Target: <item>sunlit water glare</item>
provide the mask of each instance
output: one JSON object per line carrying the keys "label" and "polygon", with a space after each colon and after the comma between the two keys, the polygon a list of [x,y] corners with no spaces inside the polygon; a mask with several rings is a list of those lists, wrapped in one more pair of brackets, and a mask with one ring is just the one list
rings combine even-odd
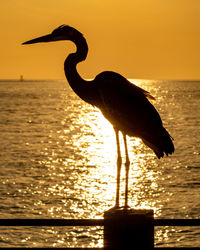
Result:
{"label": "sunlit water glare", "polygon": [[[115,205],[116,180],[116,149],[114,132],[111,125],[103,117],[99,110],[85,103],[76,96],[64,81],[55,81],[33,82],[0,82],[0,119],[1,141],[0,160],[1,164],[0,173],[1,180],[0,185],[0,218],[103,218],[103,212]],[[199,218],[200,206],[199,191],[200,186],[199,175],[200,171],[199,156],[199,131],[200,115],[198,111],[200,102],[200,82],[150,81],[134,80],[134,82],[149,91],[156,99],[153,103],[159,112],[167,129],[174,139],[176,151],[174,155],[158,160],[150,149],[143,145],[139,138],[128,138],[128,145],[131,164],[129,186],[129,205],[134,208],[153,208],[156,218]],[[98,227],[44,228],[25,227],[23,228],[1,228],[0,241],[0,247],[20,246],[31,247],[98,247],[102,246],[102,228]],[[182,246],[200,246],[200,228],[181,228],[164,227],[156,228],[155,237],[157,246],[177,247]],[[124,197],[124,169],[123,167],[121,185],[121,205],[123,205]],[[123,141],[120,136],[123,159],[125,163]]]}

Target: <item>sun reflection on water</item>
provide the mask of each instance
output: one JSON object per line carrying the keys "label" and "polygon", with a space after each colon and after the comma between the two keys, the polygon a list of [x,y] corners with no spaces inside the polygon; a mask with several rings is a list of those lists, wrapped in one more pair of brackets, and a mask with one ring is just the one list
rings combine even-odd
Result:
{"label": "sun reflection on water", "polygon": [[[43,211],[43,216],[55,218],[102,218],[104,212],[114,206],[115,202],[116,188],[116,160],[117,156],[114,130],[112,126],[103,116],[100,111],[84,103],[76,97],[69,99],[72,101],[71,105],[65,105],[63,116],[57,129],[50,130],[48,143],[41,152],[46,158],[39,162],[45,170],[44,176],[50,182],[42,190],[44,200],[36,205],[40,208],[47,206],[46,215]],[[131,164],[129,182],[129,204],[132,208],[141,209],[153,209],[155,216],[159,216],[162,205],[158,198],[162,188],[158,184],[158,180],[160,173],[157,168],[157,163],[153,154],[150,150],[146,148],[140,139],[136,138],[127,138],[129,153]],[[120,205],[124,206],[125,184],[125,168],[124,170],[125,154],[123,140],[122,136],[120,135],[121,150],[123,159],[123,163],[121,177],[121,201]],[[98,241],[93,239],[90,245],[102,246],[102,238]],[[56,246],[62,245],[63,239],[59,237]],[[92,232],[88,229],[83,233],[89,237]],[[67,102],[70,100],[65,97]]]}
{"label": "sun reflection on water", "polygon": [[[115,201],[116,179],[116,146],[113,128],[98,110],[92,110],[89,106],[85,105],[84,111],[78,118],[78,125],[84,127],[83,134],[74,136],[72,142],[74,148],[80,150],[80,154],[84,154],[86,156],[84,160],[86,165],[87,174],[78,183],[78,185],[87,185],[87,190],[85,196],[88,195],[87,200],[98,200],[98,210],[105,211],[108,207],[113,206]],[[152,208],[156,211],[155,203],[147,200],[144,194],[144,202],[141,195],[148,191],[144,189],[143,181],[151,184],[151,188],[157,189],[156,176],[154,171],[147,168],[146,163],[146,159],[150,159],[154,158],[152,152],[146,153],[146,150],[140,139],[136,138],[128,138],[128,143],[130,151],[131,164],[130,181],[130,192],[129,197],[131,206],[139,208]],[[123,198],[124,192],[124,168],[122,174],[121,189]],[[120,137],[123,160],[125,160],[122,138]],[[89,168],[87,166],[95,166]]]}
{"label": "sun reflection on water", "polygon": [[[70,123],[66,118],[61,121],[64,130],[57,130],[56,143],[61,153],[66,152],[66,157],[59,159],[59,150],[48,153],[48,148],[44,149],[44,154],[48,156],[48,160],[42,163],[49,167],[49,176],[58,176],[61,180],[52,185],[48,188],[48,192],[55,195],[63,197],[64,202],[64,206],[70,205],[70,209],[62,212],[68,216],[69,210],[74,215],[79,217],[83,216],[98,217],[107,209],[113,206],[115,202],[116,182],[116,145],[114,132],[112,127],[109,123],[98,110],[94,109],[86,104],[82,104],[82,111],[76,116],[71,115],[72,119]],[[154,160],[152,152],[147,151],[139,138],[128,138],[128,145],[131,164],[129,184],[129,199],[131,207],[140,208],[149,208],[154,209],[156,215],[159,209],[151,199],[147,199],[148,193],[158,188],[157,180],[158,176],[154,169],[149,169],[147,165],[147,160]],[[123,166],[122,170],[121,187],[121,197],[122,203],[124,196],[124,184],[125,178]],[[125,154],[123,145],[122,136],[120,136],[121,148],[124,164],[125,158]],[[48,211],[53,217],[55,210],[51,207]],[[53,139],[54,135],[49,136]],[[56,208],[56,213],[59,211]]]}

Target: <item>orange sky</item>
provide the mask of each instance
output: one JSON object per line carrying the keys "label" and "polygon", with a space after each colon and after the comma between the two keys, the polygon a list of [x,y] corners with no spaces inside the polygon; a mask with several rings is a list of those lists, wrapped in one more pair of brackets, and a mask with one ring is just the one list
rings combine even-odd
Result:
{"label": "orange sky", "polygon": [[1,1],[0,18],[1,28],[0,51],[0,78],[18,78],[23,74],[25,78],[33,79],[38,78],[48,78],[60,79],[64,78],[63,64],[66,55],[74,50],[73,44],[69,42],[59,42],[47,44],[40,44],[21,46],[22,42],[51,32],[53,29],[62,24],[67,24],[80,30],[86,38],[89,46],[89,51],[88,58],[77,67],[84,78],[92,78],[101,71],[106,70],[111,70],[116,71],[129,78],[152,79],[200,79],[200,0],[104,0],[76,0],[72,1],[64,0],[8,0],[6,1]]}

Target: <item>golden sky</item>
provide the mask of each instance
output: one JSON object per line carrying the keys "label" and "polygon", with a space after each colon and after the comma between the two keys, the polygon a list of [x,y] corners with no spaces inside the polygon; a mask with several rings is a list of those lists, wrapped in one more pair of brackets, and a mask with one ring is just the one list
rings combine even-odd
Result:
{"label": "golden sky", "polygon": [[200,0],[103,0],[1,0],[0,17],[1,28],[0,51],[0,78],[19,78],[21,74],[26,78],[30,79],[41,78],[48,78],[60,79],[64,78],[63,64],[66,56],[75,49],[73,44],[68,41],[45,44],[39,44],[22,46],[21,43],[27,40],[49,33],[58,26],[62,24],[67,24],[76,28],[83,33],[88,42],[89,50],[88,58],[78,66],[79,71],[82,76],[86,78],[93,78],[102,71],[107,70],[115,71],[129,78],[150,79],[200,79]]}

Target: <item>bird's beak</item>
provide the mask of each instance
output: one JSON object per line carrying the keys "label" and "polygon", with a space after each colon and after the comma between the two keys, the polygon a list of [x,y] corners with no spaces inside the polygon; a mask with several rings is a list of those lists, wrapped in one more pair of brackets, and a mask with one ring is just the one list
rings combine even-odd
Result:
{"label": "bird's beak", "polygon": [[55,41],[55,37],[51,34],[50,34],[43,36],[30,40],[23,43],[22,44],[22,45],[31,44],[37,43],[48,42]]}

